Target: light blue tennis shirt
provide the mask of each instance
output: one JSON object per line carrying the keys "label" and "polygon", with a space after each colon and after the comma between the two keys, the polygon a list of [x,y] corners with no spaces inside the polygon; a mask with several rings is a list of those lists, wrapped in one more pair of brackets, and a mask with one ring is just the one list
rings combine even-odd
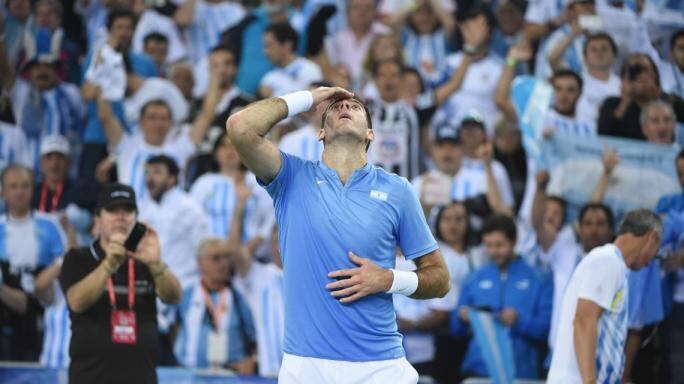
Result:
{"label": "light blue tennis shirt", "polygon": [[385,268],[393,268],[398,245],[407,259],[413,259],[437,250],[438,246],[430,231],[417,198],[407,180],[370,165],[357,169],[343,186],[335,171],[320,161],[307,161],[281,152],[282,164],[279,173],[266,189],[273,198],[279,231],[279,245],[284,266],[285,310],[285,352],[298,356],[358,362],[385,360],[403,357],[402,338],[398,332],[391,294],[378,293],[347,304],[340,303],[324,286],[334,280],[327,277],[328,273],[337,270],[357,267],[348,257],[349,250]]}

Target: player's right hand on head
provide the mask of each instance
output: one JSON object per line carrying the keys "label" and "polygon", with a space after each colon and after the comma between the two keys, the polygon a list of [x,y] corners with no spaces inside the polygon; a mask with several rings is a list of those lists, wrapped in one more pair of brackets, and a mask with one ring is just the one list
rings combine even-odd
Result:
{"label": "player's right hand on head", "polygon": [[320,87],[312,90],[313,102],[313,107],[325,101],[332,101],[340,99],[350,98],[354,96],[352,92],[340,87]]}

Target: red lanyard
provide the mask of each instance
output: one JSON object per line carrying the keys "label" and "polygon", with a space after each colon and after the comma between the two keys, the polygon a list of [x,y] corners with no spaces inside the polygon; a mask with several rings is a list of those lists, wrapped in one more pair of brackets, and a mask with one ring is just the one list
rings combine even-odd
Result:
{"label": "red lanyard", "polygon": [[204,285],[201,285],[201,289],[203,294],[206,307],[209,312],[212,316],[213,323],[216,330],[220,329],[219,327],[221,318],[227,310],[226,301],[226,297],[228,289],[224,288],[220,291],[220,295],[218,301],[218,308],[215,309],[212,301]]}
{"label": "red lanyard", "polygon": [[[132,310],[134,306],[135,302],[135,279],[134,262],[132,258],[128,258],[128,305],[130,310]],[[113,308],[116,309],[116,300],[113,287],[112,278],[109,276],[107,284],[108,293],[110,302]]]}
{"label": "red lanyard", "polygon": [[46,183],[43,183],[41,190],[41,195],[39,205],[39,211],[44,212],[51,212],[57,209],[61,196],[63,192],[63,183],[59,183],[56,187],[55,191],[51,200],[51,204],[50,208],[46,208],[46,203],[48,192],[48,188]]}

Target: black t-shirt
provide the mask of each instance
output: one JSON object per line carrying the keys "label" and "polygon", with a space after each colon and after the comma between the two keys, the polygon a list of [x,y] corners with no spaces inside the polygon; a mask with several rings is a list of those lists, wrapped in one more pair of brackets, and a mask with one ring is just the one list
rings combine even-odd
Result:
{"label": "black t-shirt", "polygon": [[[105,287],[99,300],[83,313],[70,312],[72,334],[70,348],[69,384],[84,383],[111,384],[157,383],[155,364],[158,354],[158,332],[156,318],[156,298],[154,282],[146,266],[142,263],[136,260],[134,265],[135,273],[135,310],[137,327],[137,344],[113,344],[111,334],[111,306]],[[65,255],[59,279],[63,292],[68,292],[69,288],[79,282],[95,269],[106,255],[97,240],[91,247],[72,249]],[[112,276],[117,305],[118,309],[128,309],[127,291],[128,283],[128,265],[126,261]]]}
{"label": "black t-shirt", "polygon": [[52,212],[62,210],[72,203],[90,212],[94,212],[98,191],[97,184],[80,180],[66,180],[61,191],[53,190],[44,187],[44,182],[36,183],[33,190],[33,195],[31,204],[32,208],[42,212]]}
{"label": "black t-shirt", "polygon": [[[641,108],[634,102],[630,103],[622,118],[617,118],[614,114],[620,102],[620,97],[610,97],[605,99],[599,110],[598,133],[601,135],[615,136],[625,138],[641,140],[646,140],[641,128],[640,122]],[[671,104],[675,113],[677,122],[684,123],[684,100],[676,96],[670,95],[664,95],[663,100]]]}

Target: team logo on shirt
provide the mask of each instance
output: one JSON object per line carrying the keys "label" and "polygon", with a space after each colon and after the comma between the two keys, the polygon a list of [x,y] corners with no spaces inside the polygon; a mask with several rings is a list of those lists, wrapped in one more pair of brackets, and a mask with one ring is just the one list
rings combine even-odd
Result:
{"label": "team logo on shirt", "polygon": [[529,280],[525,279],[525,280],[518,281],[515,286],[516,286],[516,288],[520,290],[524,290],[528,289],[530,284]]}
{"label": "team logo on shirt", "polygon": [[624,289],[620,289],[616,294],[611,304],[611,311],[614,312],[618,312],[620,309],[624,301],[623,299],[624,295]]}
{"label": "team logo on shirt", "polygon": [[490,280],[484,280],[479,283],[479,288],[482,289],[491,289],[493,286],[493,282]]}
{"label": "team logo on shirt", "polygon": [[375,190],[371,190],[370,192],[370,196],[371,198],[383,201],[387,201],[388,195],[386,192],[379,191]]}

